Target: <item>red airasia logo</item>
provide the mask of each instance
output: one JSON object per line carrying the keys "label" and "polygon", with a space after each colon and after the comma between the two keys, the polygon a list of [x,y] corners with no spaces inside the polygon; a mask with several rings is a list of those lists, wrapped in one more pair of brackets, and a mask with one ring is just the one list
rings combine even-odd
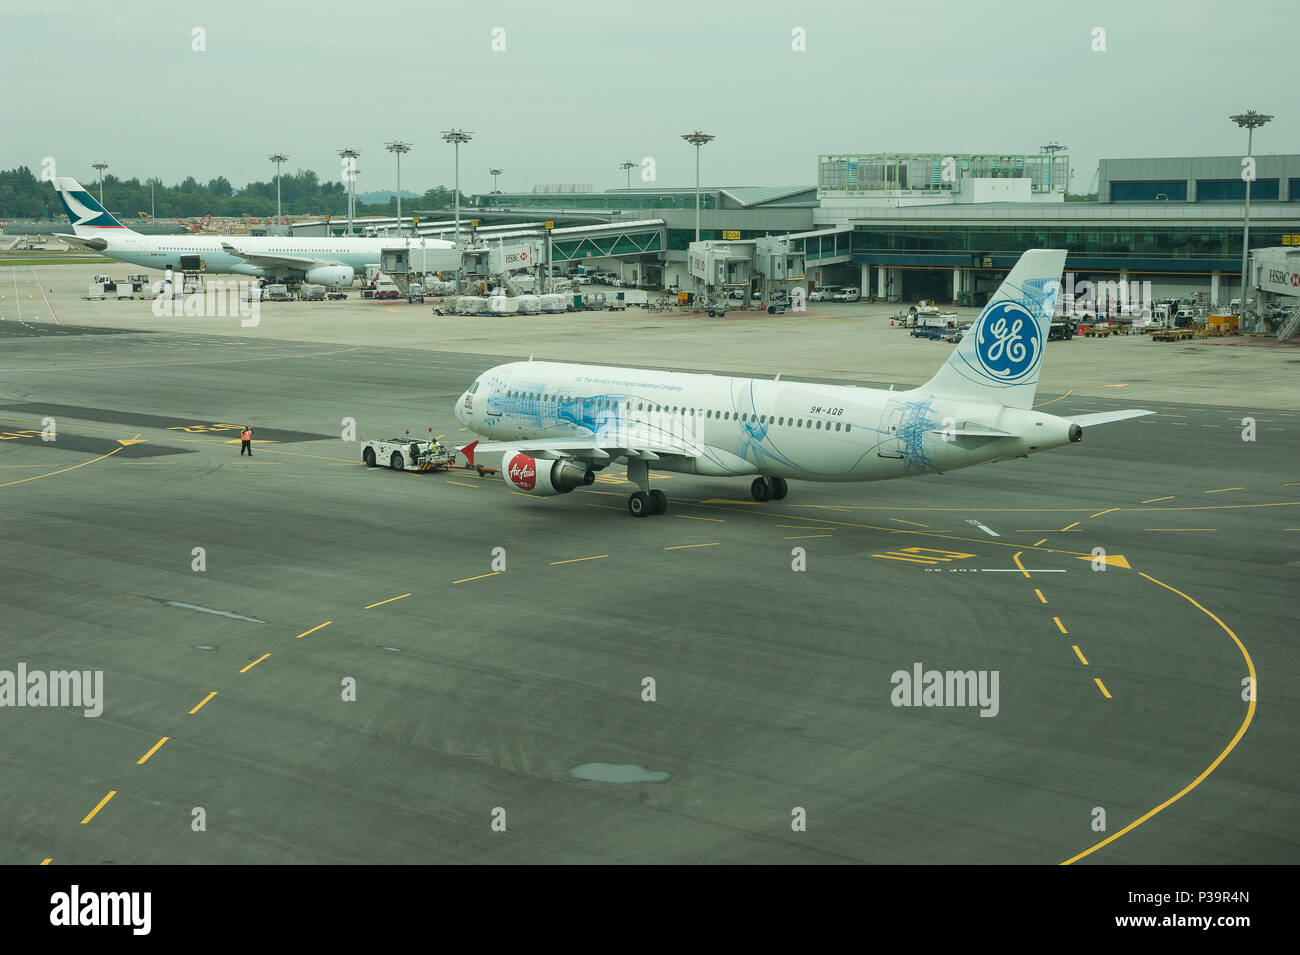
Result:
{"label": "red airasia logo", "polygon": [[536,462],[533,457],[522,454],[517,454],[510,460],[507,470],[507,474],[511,483],[522,490],[530,491],[534,489],[536,484]]}

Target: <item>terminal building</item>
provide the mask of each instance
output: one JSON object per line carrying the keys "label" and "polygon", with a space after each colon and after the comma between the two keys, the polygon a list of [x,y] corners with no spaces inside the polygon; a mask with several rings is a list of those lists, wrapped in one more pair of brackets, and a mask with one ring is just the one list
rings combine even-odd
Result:
{"label": "terminal building", "polygon": [[[923,299],[979,305],[1027,248],[1068,248],[1067,269],[1077,282],[1150,282],[1154,299],[1202,296],[1222,305],[1239,296],[1245,190],[1241,157],[1105,159],[1099,164],[1095,201],[1068,198],[1069,156],[1059,151],[1033,155],[862,153],[818,156],[816,186],[709,186],[700,191],[699,238],[709,243],[785,236],[807,266],[803,284],[856,287],[864,298],[900,303]],[[688,251],[696,233],[695,189],[650,187],[597,191],[581,185],[474,196],[462,213],[462,227],[480,241],[549,241],[551,263],[614,270],[628,283],[689,289]],[[1257,156],[1250,204],[1252,249],[1300,245],[1300,155]],[[446,210],[424,210],[406,230],[449,238],[454,227]],[[395,227],[393,219],[367,222]]]}

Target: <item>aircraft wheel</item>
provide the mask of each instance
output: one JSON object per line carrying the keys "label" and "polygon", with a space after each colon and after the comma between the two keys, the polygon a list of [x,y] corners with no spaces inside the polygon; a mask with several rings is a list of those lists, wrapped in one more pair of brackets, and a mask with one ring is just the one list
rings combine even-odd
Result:
{"label": "aircraft wheel", "polygon": [[404,461],[401,453],[394,451],[390,459],[389,465],[392,470],[404,470]]}
{"label": "aircraft wheel", "polygon": [[368,447],[364,449],[363,456],[363,461],[367,467],[376,467],[376,462],[373,448]]}
{"label": "aircraft wheel", "polygon": [[668,499],[663,491],[657,489],[653,489],[648,492],[651,508],[651,513],[655,515],[661,515],[666,512],[668,504]]}
{"label": "aircraft wheel", "polygon": [[651,504],[649,496],[646,492],[639,491],[630,495],[628,505],[629,512],[633,517],[642,518],[651,513]]}
{"label": "aircraft wheel", "polygon": [[782,500],[787,496],[788,490],[787,481],[783,478],[776,477],[771,478],[772,486],[772,492],[771,496],[773,500]]}
{"label": "aircraft wheel", "polygon": [[763,477],[757,477],[751,484],[751,494],[755,501],[764,502],[770,500],[772,496],[772,487],[767,478]]}

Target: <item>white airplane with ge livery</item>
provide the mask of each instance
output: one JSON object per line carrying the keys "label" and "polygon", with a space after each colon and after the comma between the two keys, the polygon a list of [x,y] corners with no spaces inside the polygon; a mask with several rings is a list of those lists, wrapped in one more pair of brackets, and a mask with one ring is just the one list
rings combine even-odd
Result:
{"label": "white airplane with ge livery", "polygon": [[667,495],[650,486],[649,469],[722,478],[751,477],[751,496],[759,501],[784,499],[790,479],[823,482],[863,482],[938,473],[1019,457],[1082,440],[1083,428],[1153,413],[1145,410],[1126,410],[1062,417],[1031,410],[1067,251],[1060,249],[1026,251],[935,376],[927,384],[904,392],[848,386],[535,361],[510,362],[483,372],[457,401],[455,416],[482,439],[458,449],[471,466],[478,454],[501,453],[501,475],[513,490],[532,495],[563,494],[594,482],[594,472],[625,461],[629,480],[640,488],[629,497],[628,509],[635,518],[666,512]]}

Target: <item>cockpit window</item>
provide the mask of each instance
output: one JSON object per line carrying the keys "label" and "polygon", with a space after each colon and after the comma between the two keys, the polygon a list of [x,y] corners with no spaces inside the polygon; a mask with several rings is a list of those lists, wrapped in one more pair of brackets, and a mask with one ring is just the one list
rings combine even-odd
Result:
{"label": "cockpit window", "polygon": [[476,380],[470,388],[468,393],[472,395],[476,393],[478,389],[480,384],[480,380]]}

